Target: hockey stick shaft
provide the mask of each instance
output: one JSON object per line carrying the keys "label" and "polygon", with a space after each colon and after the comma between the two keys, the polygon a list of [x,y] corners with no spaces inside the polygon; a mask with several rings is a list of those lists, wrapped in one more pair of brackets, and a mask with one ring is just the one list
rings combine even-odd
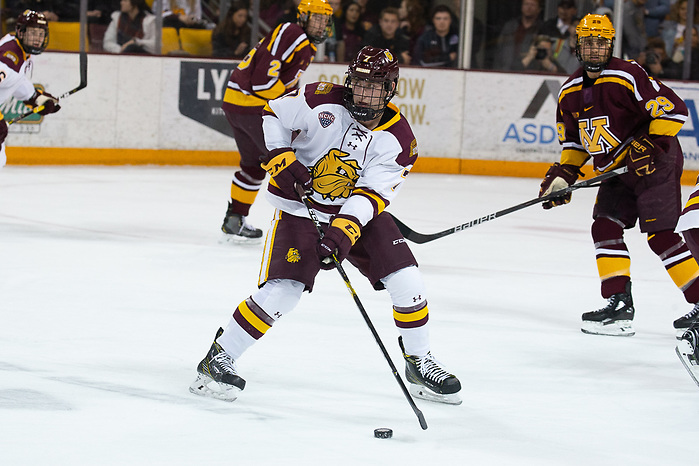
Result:
{"label": "hockey stick shaft", "polygon": [[585,180],[549,194],[545,196],[535,198],[525,202],[472,220],[443,231],[431,234],[422,234],[415,231],[406,225],[390,213],[394,221],[405,238],[410,241],[419,244],[426,243],[481,224],[537,204],[543,203],[553,199],[558,198],[578,189],[597,186],[603,181],[627,172],[628,168],[624,166],[587,180]]}
{"label": "hockey stick shaft", "polygon": [[[80,82],[77,87],[58,96],[57,98],[59,101],[79,91],[87,86],[87,52],[80,52]],[[34,108],[18,116],[7,122],[8,125],[18,122],[32,115],[41,112],[44,108],[43,104]]]}
{"label": "hockey stick shaft", "polygon": [[[394,376],[407,400],[418,419],[421,427],[425,431],[428,427],[423,414],[416,405],[390,357],[380,337],[351,283],[344,269],[341,265],[335,254],[330,255],[336,268],[342,277],[360,312],[371,332],[384,357],[388,363]],[[324,232],[320,222],[304,190],[297,184],[296,190],[307,209],[310,217],[314,224],[321,239],[324,237]]]}

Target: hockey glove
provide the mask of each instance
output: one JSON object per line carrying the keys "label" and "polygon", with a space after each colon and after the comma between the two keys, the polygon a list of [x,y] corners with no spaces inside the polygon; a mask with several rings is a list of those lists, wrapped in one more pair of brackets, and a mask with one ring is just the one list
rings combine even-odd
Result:
{"label": "hockey glove", "polygon": [[32,97],[28,100],[24,101],[24,103],[27,107],[34,108],[43,105],[44,108],[38,112],[41,115],[45,115],[54,113],[60,110],[60,105],[58,105],[58,99],[53,96],[47,92],[37,89]]}
{"label": "hockey glove", "polygon": [[332,219],[330,226],[319,244],[317,249],[321,260],[321,268],[328,271],[336,266],[330,255],[334,254],[340,263],[348,255],[350,250],[361,234],[359,221],[355,217],[344,215],[338,215]]}
{"label": "hockey glove", "polygon": [[643,176],[652,174],[656,170],[654,162],[654,159],[658,151],[655,145],[647,134],[645,134],[634,138],[630,145],[626,159],[629,170],[636,173],[637,176]]}
{"label": "hockey glove", "polygon": [[[547,172],[540,186],[539,197],[545,196],[554,192],[565,188],[575,183],[581,173],[579,167],[569,164],[554,163]],[[553,207],[569,203],[571,199],[571,192],[562,196],[554,198],[541,204],[545,210]]]}
{"label": "hockey glove", "polygon": [[298,200],[299,196],[295,189],[296,182],[306,191],[310,191],[312,186],[312,179],[308,170],[304,165],[297,161],[293,151],[289,148],[284,149],[278,149],[270,153],[267,160],[261,159],[262,163],[261,167],[269,173],[272,179],[272,183],[278,187],[287,197]]}
{"label": "hockey glove", "polygon": [[3,144],[8,134],[8,126],[3,117],[1,120],[0,118],[0,145]]}

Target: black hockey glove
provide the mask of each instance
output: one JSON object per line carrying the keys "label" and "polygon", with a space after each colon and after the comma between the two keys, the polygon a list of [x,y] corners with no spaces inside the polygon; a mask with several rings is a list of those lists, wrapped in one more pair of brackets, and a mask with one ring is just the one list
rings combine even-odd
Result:
{"label": "black hockey glove", "polygon": [[37,112],[41,115],[45,115],[54,113],[60,110],[60,106],[58,103],[58,99],[53,96],[47,92],[37,89],[32,97],[28,100],[24,101],[24,104],[28,107],[33,108],[44,105],[42,106],[44,107],[41,111]]}
{"label": "black hockey glove", "polygon": [[[567,187],[575,183],[581,173],[579,167],[571,164],[566,164],[554,163],[547,172],[544,179],[541,184],[538,197],[542,197]],[[544,209],[549,209],[553,207],[569,203],[571,199],[571,193],[554,198],[542,204]]]}
{"label": "black hockey glove", "polygon": [[654,158],[660,151],[652,141],[649,135],[643,134],[634,138],[630,145],[626,159],[629,170],[636,173],[637,176],[643,176],[652,174],[656,170],[654,162]]}
{"label": "black hockey glove", "polygon": [[321,268],[328,271],[336,266],[330,255],[335,254],[339,262],[343,261],[361,234],[359,221],[354,217],[346,215],[338,215],[331,220],[330,226],[319,244],[317,249],[321,260]]}
{"label": "black hockey glove", "polygon": [[261,167],[269,173],[272,178],[270,182],[275,185],[288,197],[292,199],[300,199],[294,185],[298,183],[305,191],[310,191],[312,186],[312,179],[307,167],[297,161],[294,152],[289,148],[278,149],[270,153],[267,160],[261,159],[262,162]]}

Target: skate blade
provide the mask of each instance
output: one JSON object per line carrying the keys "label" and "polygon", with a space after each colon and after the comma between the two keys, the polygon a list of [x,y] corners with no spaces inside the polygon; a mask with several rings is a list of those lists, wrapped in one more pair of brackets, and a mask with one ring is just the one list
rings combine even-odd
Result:
{"label": "skate blade", "polygon": [[263,240],[264,236],[256,238],[245,237],[243,236],[224,233],[222,232],[221,236],[218,242],[220,244],[248,245],[260,244]]}
{"label": "skate blade", "polygon": [[202,374],[198,374],[197,379],[190,384],[189,391],[194,394],[205,397],[231,402],[237,399],[238,395],[241,391],[239,388],[232,385],[216,382],[210,377]]}
{"label": "skate blade", "polygon": [[699,386],[699,368],[691,346],[687,341],[681,339],[676,348],[676,353],[685,368],[697,386]]}
{"label": "skate blade", "polygon": [[410,383],[409,386],[409,390],[412,396],[425,400],[435,402],[454,405],[460,405],[462,401],[458,394],[439,394],[434,392],[426,387]]}
{"label": "skate blade", "polygon": [[676,331],[676,338],[677,340],[681,340],[683,335],[687,330],[687,328],[683,328],[685,329],[675,329]]}
{"label": "skate blade", "polygon": [[605,325],[604,323],[589,321],[583,321],[581,328],[581,332],[588,334],[611,336],[618,336],[627,337],[635,335],[635,331],[633,328],[632,321],[628,320],[623,320],[621,321],[616,321]]}

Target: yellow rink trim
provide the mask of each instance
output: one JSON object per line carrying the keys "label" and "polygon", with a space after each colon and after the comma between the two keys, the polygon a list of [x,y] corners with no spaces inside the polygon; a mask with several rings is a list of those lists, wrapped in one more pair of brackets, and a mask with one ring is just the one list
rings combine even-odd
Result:
{"label": "yellow rink trim", "polygon": [[[238,166],[240,160],[238,151],[203,151],[179,150],[78,148],[10,147],[6,147],[8,165],[183,165],[206,166]],[[551,163],[447,158],[430,158],[421,156],[411,171],[421,173],[429,173],[543,178]],[[694,185],[699,171],[684,171],[681,184]],[[587,180],[592,174],[592,167],[588,164],[582,168]]]}

